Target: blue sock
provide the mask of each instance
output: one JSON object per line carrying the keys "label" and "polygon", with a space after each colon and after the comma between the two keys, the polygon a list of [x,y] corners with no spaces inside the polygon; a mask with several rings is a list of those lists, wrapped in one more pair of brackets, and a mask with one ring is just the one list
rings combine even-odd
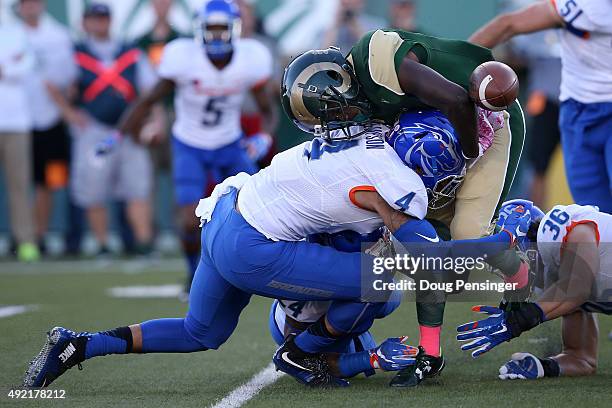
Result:
{"label": "blue sock", "polygon": [[360,373],[373,370],[370,361],[370,355],[368,351],[360,351],[362,352],[340,354],[338,362],[338,367],[341,373],[343,378],[352,377]]}
{"label": "blue sock", "polygon": [[187,272],[187,279],[188,287],[190,288],[196,271],[199,264],[201,250],[200,231],[188,231],[183,233],[181,239],[183,252],[186,260],[188,269]]}
{"label": "blue sock", "polygon": [[121,327],[113,330],[91,334],[86,345],[85,358],[88,359],[93,357],[111,354],[125,354],[132,351],[132,337],[131,330],[127,327]]}
{"label": "blue sock", "polygon": [[198,252],[194,253],[187,253],[185,254],[188,266],[188,279],[191,284],[192,281],[199,263],[200,258],[200,254],[201,253]]}

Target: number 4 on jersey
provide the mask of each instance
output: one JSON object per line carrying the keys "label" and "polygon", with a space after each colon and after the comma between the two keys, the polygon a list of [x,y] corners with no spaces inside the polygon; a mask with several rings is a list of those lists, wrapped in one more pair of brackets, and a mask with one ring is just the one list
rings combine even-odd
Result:
{"label": "number 4 on jersey", "polygon": [[416,194],[415,192],[412,192],[397,200],[395,203],[402,211],[407,211],[409,207],[411,201],[412,201]]}

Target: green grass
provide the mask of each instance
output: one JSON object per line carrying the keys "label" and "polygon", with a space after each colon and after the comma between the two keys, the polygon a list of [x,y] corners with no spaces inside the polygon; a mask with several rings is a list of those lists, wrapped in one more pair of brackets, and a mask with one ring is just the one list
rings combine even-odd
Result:
{"label": "green grass", "polygon": [[[160,317],[178,317],[184,315],[187,306],[173,299],[114,299],[107,296],[104,290],[114,286],[167,284],[180,282],[182,275],[178,272],[153,272],[131,274],[109,271],[102,273],[46,273],[44,263],[37,274],[0,273],[0,304],[38,304],[35,311],[0,320],[0,406],[63,406],[206,407],[217,401],[268,364],[275,347],[267,331],[269,300],[255,297],[243,314],[237,330],[232,337],[220,350],[191,354],[175,354],[102,357],[85,362],[83,372],[73,369],[53,384],[53,388],[66,390],[66,400],[12,401],[6,397],[10,387],[19,384],[27,362],[41,347],[45,331],[56,324],[77,330],[95,331]],[[336,390],[310,390],[285,377],[265,389],[245,406],[252,407],[281,407],[409,405],[419,407],[553,406],[557,407],[587,405],[588,407],[609,406],[612,395],[612,343],[606,339],[612,326],[611,318],[600,318],[600,362],[598,375],[587,378],[567,378],[529,382],[503,382],[496,379],[497,368],[515,351],[550,352],[557,351],[560,344],[558,322],[552,322],[538,328],[510,344],[505,344],[475,361],[466,353],[460,352],[453,332],[456,325],[472,318],[468,303],[448,303],[443,344],[448,365],[439,380],[415,389],[405,390],[392,389],[387,386],[392,374],[353,379],[351,388]],[[378,340],[391,336],[406,335],[417,340],[417,329],[413,303],[406,303],[393,315],[376,323],[373,331]]]}

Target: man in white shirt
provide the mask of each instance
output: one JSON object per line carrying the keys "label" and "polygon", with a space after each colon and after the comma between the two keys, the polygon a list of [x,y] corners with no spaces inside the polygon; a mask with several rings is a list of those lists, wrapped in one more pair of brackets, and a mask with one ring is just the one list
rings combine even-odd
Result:
{"label": "man in white shirt", "polygon": [[110,34],[111,10],[105,3],[90,3],[84,11],[83,27],[87,36],[75,46],[75,56],[79,71],[75,84],[78,91],[75,105],[71,104],[55,86],[52,92],[54,98],[61,108],[63,116],[71,126],[74,146],[71,167],[71,193],[75,204],[86,209],[88,222],[100,246],[100,255],[107,254],[108,225],[106,205],[112,198],[126,202],[126,216],[136,241],[135,251],[144,256],[152,250],[152,212],[150,200],[152,185],[152,165],[148,149],[131,139],[124,139],[113,152],[103,157],[96,156],[96,147],[114,133],[120,118],[140,94],[152,86],[156,80],[156,76],[146,57],[134,46],[112,38]]}
{"label": "man in white shirt", "polygon": [[32,57],[28,52],[26,36],[22,29],[16,26],[10,26],[0,21],[0,161],[4,168],[5,180],[8,192],[11,225],[13,233],[18,245],[17,254],[20,260],[27,261],[36,261],[39,257],[38,247],[34,243],[34,232],[31,203],[29,197],[31,182],[30,134],[32,119],[27,100],[26,81],[29,80],[33,65]]}
{"label": "man in white shirt", "polygon": [[47,88],[47,83],[51,83],[64,93],[76,78],[77,70],[74,62],[72,42],[67,30],[48,15],[44,15],[46,3],[44,0],[20,0],[18,9],[28,41],[34,56],[35,72],[29,79],[27,83],[33,123],[32,142],[34,182],[36,187],[35,204],[36,236],[41,243],[47,230],[49,217],[52,209],[52,191],[67,186],[70,149],[70,143],[68,131],[62,119],[60,110],[53,100]]}

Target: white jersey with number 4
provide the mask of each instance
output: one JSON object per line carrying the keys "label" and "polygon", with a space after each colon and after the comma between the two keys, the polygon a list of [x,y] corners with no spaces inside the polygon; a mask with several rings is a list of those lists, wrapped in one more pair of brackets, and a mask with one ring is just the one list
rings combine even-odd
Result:
{"label": "white jersey with number 4", "polygon": [[563,101],[571,98],[583,103],[612,102],[612,0],[551,0],[557,12],[565,23],[564,29],[560,30],[560,41],[562,49],[562,79],[560,99]]}
{"label": "white jersey with number 4", "polygon": [[[597,291],[596,295],[599,301],[606,300],[601,297],[603,296],[607,299],[612,293],[608,292],[612,289],[612,215],[600,212],[595,206],[583,206],[574,204],[569,206],[558,205],[546,214],[540,224],[537,235],[537,241],[538,249],[548,276],[556,277],[560,267],[563,247],[570,233],[577,225],[586,224],[593,227],[599,247],[600,269],[596,277]],[[611,297],[606,301],[612,301]]]}
{"label": "white jersey with number 4", "polygon": [[357,191],[377,191],[392,207],[418,219],[423,219],[426,215],[428,200],[426,189],[420,177],[401,160],[392,147],[385,142],[384,136],[388,130],[386,126],[378,125],[357,139],[327,143],[320,138],[304,143],[275,156],[270,166],[253,175],[240,190],[238,201],[239,208],[246,221],[269,239],[289,241],[298,241],[313,233],[333,233],[345,230],[351,230],[361,233],[369,233],[384,224],[377,213],[360,208],[354,198]]}
{"label": "white jersey with number 4", "polygon": [[242,132],[240,123],[241,107],[246,94],[252,89],[265,82],[272,74],[272,58],[268,49],[256,40],[250,39],[241,39],[236,41],[232,58],[228,66],[221,70],[217,69],[207,57],[203,48],[192,39],[182,38],[173,41],[166,45],[158,69],[159,77],[173,81],[176,85],[175,98],[176,119],[172,131],[174,136],[182,142],[194,147],[209,150],[215,150],[230,144],[241,138]]}

